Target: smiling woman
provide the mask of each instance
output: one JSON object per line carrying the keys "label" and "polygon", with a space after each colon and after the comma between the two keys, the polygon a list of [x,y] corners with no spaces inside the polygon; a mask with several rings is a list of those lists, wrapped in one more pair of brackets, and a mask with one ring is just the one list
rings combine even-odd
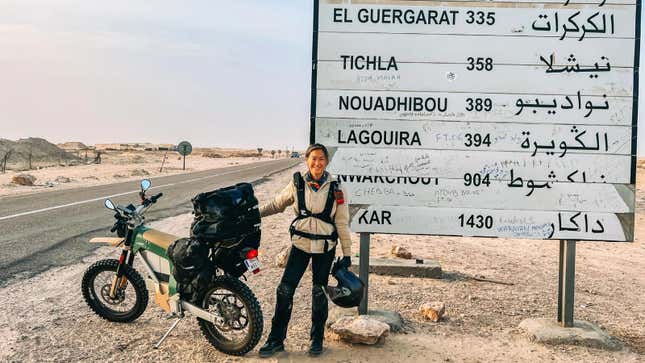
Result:
{"label": "smiling woman", "polygon": [[266,344],[259,350],[260,356],[267,357],[284,350],[283,342],[286,337],[287,329],[292,311],[294,293],[311,259],[312,262],[312,325],[310,333],[311,344],[309,351],[310,356],[322,354],[325,323],[328,316],[328,301],[324,290],[328,283],[329,276],[339,239],[343,255],[342,265],[350,267],[351,241],[349,226],[349,208],[344,199],[344,194],[337,181],[325,170],[328,163],[329,153],[323,144],[311,144],[305,154],[308,171],[304,176],[298,171],[293,176],[293,180],[271,201],[260,208],[261,217],[265,217],[285,211],[286,207],[293,204],[295,217],[289,229],[292,245],[284,273],[276,291],[276,305],[270,334]]}

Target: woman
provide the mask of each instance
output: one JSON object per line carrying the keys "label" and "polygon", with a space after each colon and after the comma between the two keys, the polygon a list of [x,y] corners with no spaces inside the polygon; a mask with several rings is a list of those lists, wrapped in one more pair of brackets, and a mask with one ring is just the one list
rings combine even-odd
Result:
{"label": "woman", "polygon": [[264,217],[284,211],[286,207],[293,204],[296,216],[290,228],[292,247],[281,281],[277,288],[276,306],[267,343],[258,350],[261,357],[267,357],[284,350],[283,342],[285,338],[292,308],[293,296],[310,260],[312,261],[312,324],[310,334],[311,344],[308,354],[316,356],[322,354],[325,323],[328,315],[328,304],[324,289],[328,283],[329,272],[336,253],[337,240],[340,240],[343,256],[342,265],[350,266],[351,245],[349,225],[349,210],[339,185],[325,169],[328,163],[328,152],[325,146],[318,144],[311,144],[305,152],[306,163],[309,170],[303,177],[299,172],[295,174],[293,179],[274,200],[260,208],[260,215]]}

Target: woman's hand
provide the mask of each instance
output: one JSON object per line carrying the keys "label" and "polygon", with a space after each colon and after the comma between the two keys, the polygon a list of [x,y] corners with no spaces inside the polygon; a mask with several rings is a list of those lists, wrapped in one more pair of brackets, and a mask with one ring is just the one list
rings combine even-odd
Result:
{"label": "woman's hand", "polygon": [[343,267],[348,268],[351,266],[351,257],[349,256],[345,256],[341,258],[339,262],[339,267]]}

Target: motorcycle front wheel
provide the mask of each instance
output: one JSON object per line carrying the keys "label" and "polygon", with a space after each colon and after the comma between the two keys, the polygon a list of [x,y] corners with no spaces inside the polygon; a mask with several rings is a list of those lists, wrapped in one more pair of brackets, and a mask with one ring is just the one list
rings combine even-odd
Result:
{"label": "motorcycle front wheel", "polygon": [[117,283],[116,294],[111,296],[110,291],[115,279],[119,261],[114,259],[99,260],[87,269],[82,280],[82,294],[89,307],[99,316],[109,321],[116,322],[131,322],[140,316],[146,309],[149,297],[145,282],[139,273],[127,265],[123,265],[124,279]]}
{"label": "motorcycle front wheel", "polygon": [[226,354],[240,356],[245,354],[254,348],[260,340],[263,330],[263,317],[261,308],[255,296],[248,286],[237,279],[229,276],[216,277],[210,285],[199,294],[198,301],[203,309],[219,317],[217,323],[213,323],[197,318],[203,334],[216,349]]}

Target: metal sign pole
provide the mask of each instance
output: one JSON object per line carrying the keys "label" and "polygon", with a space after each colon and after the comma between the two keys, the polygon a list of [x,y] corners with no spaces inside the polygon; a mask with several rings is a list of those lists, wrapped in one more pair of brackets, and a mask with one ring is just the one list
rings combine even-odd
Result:
{"label": "metal sign pole", "polygon": [[558,310],[557,321],[564,327],[573,327],[574,323],[574,300],[575,278],[575,264],[576,240],[560,240],[559,263],[558,301]]}
{"label": "metal sign pole", "polygon": [[186,156],[187,155],[192,153],[192,146],[189,142],[185,141],[181,141],[177,147],[177,151],[183,156],[183,166],[182,171],[183,169],[185,172]]}
{"label": "metal sign pole", "polygon": [[557,315],[557,321],[558,323],[562,322],[562,301],[563,293],[562,295],[563,277],[563,266],[564,256],[565,244],[565,240],[560,240],[559,243],[559,265],[558,263],[559,269],[558,280]]}
{"label": "metal sign pole", "polygon": [[359,277],[363,282],[365,286],[364,290],[364,294],[358,309],[359,315],[363,315],[367,314],[368,310],[368,291],[369,283],[368,285],[369,275],[369,253],[370,237],[370,233],[361,232],[360,235],[360,246],[359,269]]}

